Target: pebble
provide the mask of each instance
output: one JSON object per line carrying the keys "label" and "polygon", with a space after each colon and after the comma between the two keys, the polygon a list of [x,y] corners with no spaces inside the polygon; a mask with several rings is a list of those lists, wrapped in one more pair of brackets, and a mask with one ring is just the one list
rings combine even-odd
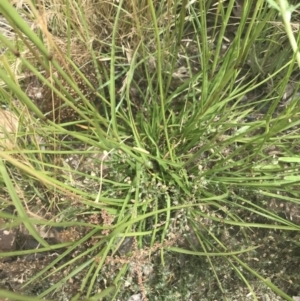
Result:
{"label": "pebble", "polygon": [[0,230],[0,250],[1,252],[14,251],[16,248],[16,235],[14,231],[13,230],[1,229]]}

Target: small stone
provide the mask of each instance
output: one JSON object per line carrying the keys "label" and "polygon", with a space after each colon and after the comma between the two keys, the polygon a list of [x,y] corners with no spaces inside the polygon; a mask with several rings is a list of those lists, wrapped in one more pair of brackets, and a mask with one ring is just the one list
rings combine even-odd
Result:
{"label": "small stone", "polygon": [[142,301],[142,294],[135,294],[131,296],[127,301]]}
{"label": "small stone", "polygon": [[0,250],[1,252],[14,251],[16,248],[16,235],[13,230],[0,229]]}
{"label": "small stone", "polygon": [[133,238],[131,237],[126,237],[122,242],[118,249],[118,253],[122,256],[123,256],[128,253],[132,251],[133,245]]}

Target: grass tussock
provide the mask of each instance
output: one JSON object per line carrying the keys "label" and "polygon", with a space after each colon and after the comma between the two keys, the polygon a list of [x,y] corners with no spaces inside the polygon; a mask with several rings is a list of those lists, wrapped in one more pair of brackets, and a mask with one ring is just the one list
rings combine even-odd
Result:
{"label": "grass tussock", "polygon": [[0,116],[5,116],[5,122],[0,123],[0,220],[0,299],[9,300],[169,300],[290,300],[299,294],[299,276],[295,268],[299,263],[299,144],[299,68],[297,51],[299,12],[291,3],[256,1],[69,1],[61,0],[39,1],[4,1],[0,1],[0,46],[5,50],[0,54],[1,106]]}

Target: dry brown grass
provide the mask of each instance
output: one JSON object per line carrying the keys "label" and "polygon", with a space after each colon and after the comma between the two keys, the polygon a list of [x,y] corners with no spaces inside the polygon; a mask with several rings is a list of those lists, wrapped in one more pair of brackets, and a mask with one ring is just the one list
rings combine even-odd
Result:
{"label": "dry brown grass", "polygon": [[[93,0],[81,1],[69,1],[63,0],[39,1],[36,7],[28,0],[14,1],[10,1],[31,21],[31,26],[36,32],[41,31],[44,43],[51,54],[49,69],[42,68],[40,72],[52,84],[58,79],[74,99],[82,98],[62,77],[60,73],[51,63],[52,59],[58,61],[63,70],[84,95],[86,107],[88,102],[95,104],[97,99],[96,91],[105,73],[109,74],[111,59],[111,49],[115,48],[116,58],[116,64],[129,64],[133,53],[142,43],[151,49],[155,50],[154,28],[148,1],[124,1],[120,10],[118,1],[97,1]],[[26,92],[48,118],[57,122],[78,120],[78,115],[72,108],[62,109],[64,102],[53,90],[42,83],[29,71],[25,83]],[[161,28],[170,28],[174,22],[174,15],[171,10],[173,4],[169,1],[163,4],[159,1],[153,1],[153,5],[161,11],[158,23]],[[43,59],[34,50],[34,46],[26,48],[24,55],[38,66],[43,64]],[[81,75],[70,62],[74,63],[82,71]],[[118,84],[117,90],[121,92],[124,82]],[[66,94],[57,84],[56,87],[61,93]],[[116,25],[115,36],[113,33]]]}
{"label": "dry brown grass", "polygon": [[[55,43],[52,36],[59,37],[67,43],[68,24],[66,20],[66,16],[70,16],[68,21],[72,30],[70,34],[71,49],[83,55],[82,50],[77,48],[79,39],[87,47],[86,50],[89,54],[89,49],[95,42],[102,47],[109,47],[112,43],[112,35],[113,29],[116,23],[119,1],[97,1],[93,0],[81,1],[68,1],[62,0],[40,1],[37,7],[32,6],[31,1],[21,0],[13,0],[12,3],[19,8],[24,7],[27,11],[27,15],[32,17],[35,21],[35,26],[41,29],[45,36],[45,43],[53,48]],[[149,38],[149,34],[153,29],[153,24],[150,9],[148,5],[148,1],[141,1],[133,0],[131,1],[124,1],[117,24],[116,39],[115,43],[119,46],[130,46],[133,50],[141,39]],[[171,1],[168,1],[161,9],[166,12],[160,16],[159,25],[164,26],[171,23],[174,17],[171,13]],[[153,5],[157,7],[161,5],[160,1],[153,1]]]}

